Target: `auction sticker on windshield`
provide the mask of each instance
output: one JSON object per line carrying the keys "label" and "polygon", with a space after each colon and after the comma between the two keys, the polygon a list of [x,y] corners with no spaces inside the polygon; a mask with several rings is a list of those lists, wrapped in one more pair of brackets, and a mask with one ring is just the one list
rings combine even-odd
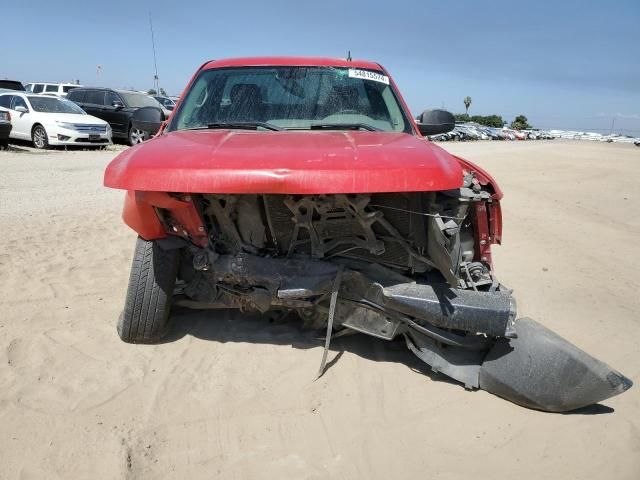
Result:
{"label": "auction sticker on windshield", "polygon": [[389,85],[389,77],[385,75],[371,71],[354,69],[349,69],[348,74],[349,78],[356,78],[374,81],[382,83]]}

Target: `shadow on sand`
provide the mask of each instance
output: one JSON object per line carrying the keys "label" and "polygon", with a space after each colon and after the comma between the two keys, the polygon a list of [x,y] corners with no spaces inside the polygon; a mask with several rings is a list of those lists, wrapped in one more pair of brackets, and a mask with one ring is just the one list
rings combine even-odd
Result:
{"label": "shadow on sand", "polygon": [[[253,314],[246,314],[233,310],[193,310],[181,307],[173,307],[171,319],[172,323],[171,332],[162,342],[169,343],[188,335],[205,340],[224,343],[229,342],[282,345],[288,345],[298,349],[323,348],[326,330],[311,330],[302,328],[302,322],[293,314],[280,319],[275,319],[267,315]],[[376,362],[391,362],[402,363],[412,370],[435,380],[455,384],[459,383],[443,375],[431,371],[430,367],[412,354],[407,348],[403,338],[391,342],[360,334],[354,334],[331,340],[331,354],[325,372],[337,364],[345,351]],[[309,375],[315,375],[315,370]],[[319,354],[318,365],[321,359]]]}
{"label": "shadow on sand", "polygon": [[[188,335],[208,341],[282,345],[288,345],[300,349],[323,348],[325,331],[302,329],[302,323],[294,314],[276,319],[268,315],[252,314],[244,314],[236,310],[193,310],[182,307],[173,307],[172,312],[172,329],[170,334],[164,339],[163,343],[174,342]],[[464,387],[458,382],[442,374],[433,372],[430,367],[410,352],[402,338],[390,342],[362,334],[356,334],[332,339],[330,360],[326,366],[325,373],[338,363],[345,351],[376,362],[394,362],[403,364],[412,370],[435,381],[440,381]],[[567,415],[596,415],[614,413],[613,408],[600,404],[595,404],[562,414]],[[318,365],[322,357],[318,354]],[[310,375],[316,374],[315,369]]]}

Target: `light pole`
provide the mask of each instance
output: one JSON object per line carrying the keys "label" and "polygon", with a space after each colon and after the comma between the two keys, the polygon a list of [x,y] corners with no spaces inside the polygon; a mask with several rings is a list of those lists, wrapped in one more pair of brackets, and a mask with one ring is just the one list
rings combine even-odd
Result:
{"label": "light pole", "polygon": [[154,89],[159,96],[159,81],[157,65],[156,53],[154,35],[151,12],[149,12],[150,29],[151,33],[152,44],[154,61],[154,67],[155,71],[154,80]]}
{"label": "light pole", "polygon": [[611,128],[609,136],[610,135],[612,135],[615,121],[615,115],[612,120]]}

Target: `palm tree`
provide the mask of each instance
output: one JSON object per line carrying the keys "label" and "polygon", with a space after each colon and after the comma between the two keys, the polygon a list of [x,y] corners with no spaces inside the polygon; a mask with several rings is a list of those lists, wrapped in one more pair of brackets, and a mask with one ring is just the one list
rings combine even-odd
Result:
{"label": "palm tree", "polygon": [[472,100],[470,96],[466,96],[463,101],[464,101],[465,109],[465,113],[468,114],[468,110],[472,102]]}

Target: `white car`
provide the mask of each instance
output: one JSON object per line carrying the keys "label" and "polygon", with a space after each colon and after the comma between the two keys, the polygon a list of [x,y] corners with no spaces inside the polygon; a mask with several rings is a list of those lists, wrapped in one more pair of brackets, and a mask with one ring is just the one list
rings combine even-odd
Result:
{"label": "white car", "polygon": [[75,88],[81,87],[82,85],[75,84],[69,83],[29,83],[25,85],[25,90],[28,92],[37,94],[54,95],[59,96],[66,97],[68,92]]}
{"label": "white car", "polygon": [[71,101],[59,97],[20,93],[16,91],[0,93],[0,110],[10,111],[12,128],[10,138],[32,141],[35,147],[41,149],[56,145],[99,146],[107,145],[112,143],[112,130],[108,123],[87,113]]}
{"label": "white car", "polygon": [[176,101],[168,97],[159,95],[153,95],[153,98],[157,100],[163,107],[163,109],[170,110],[168,111],[173,111],[176,105]]}

